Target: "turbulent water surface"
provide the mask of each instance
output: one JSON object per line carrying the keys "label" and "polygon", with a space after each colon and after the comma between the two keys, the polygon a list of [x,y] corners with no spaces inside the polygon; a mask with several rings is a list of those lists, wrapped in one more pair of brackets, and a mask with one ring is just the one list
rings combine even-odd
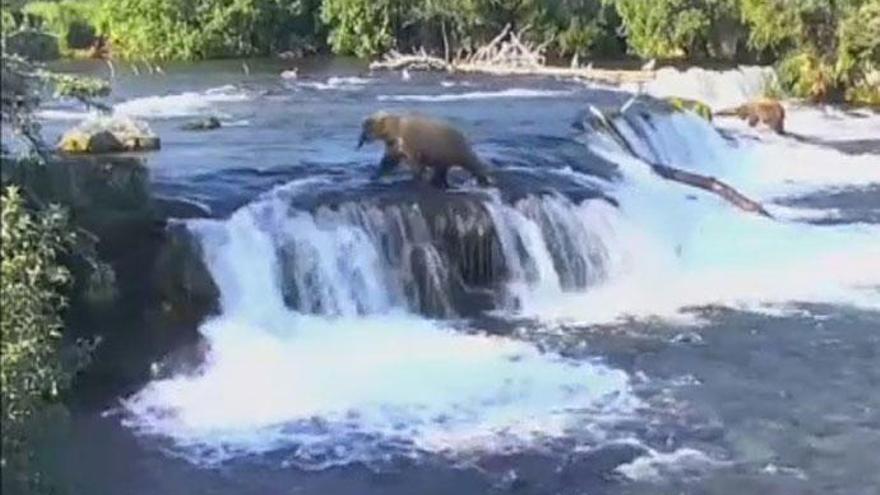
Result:
{"label": "turbulent water surface", "polygon": [[[196,369],[167,368],[151,382],[102,410],[77,412],[71,437],[56,450],[61,473],[81,493],[610,493],[877,493],[880,438],[880,115],[866,111],[789,106],[788,128],[794,136],[777,136],[729,118],[706,122],[691,114],[669,114],[647,102],[628,102],[631,93],[566,81],[457,77],[435,74],[370,74],[342,64],[306,66],[297,79],[281,78],[281,66],[253,64],[246,76],[237,63],[168,68],[164,74],[134,76],[117,67],[116,113],[146,119],[163,139],[163,149],[147,158],[153,194],[191,205],[183,223],[196,240],[220,295],[220,312],[199,327],[208,349]],[[465,174],[453,176],[454,190],[443,192],[413,183],[405,171],[376,183],[368,180],[381,152],[378,146],[354,150],[362,118],[377,109],[413,110],[445,118],[462,128],[496,173],[497,188],[481,189]],[[646,92],[702,98],[719,109],[759,94],[766,73],[751,69],[724,73],[664,71]],[[646,163],[662,163],[717,177],[764,203],[774,219],[741,212],[715,196],[658,178]],[[58,101],[41,113],[49,137],[86,115],[73,105]],[[597,126],[589,105],[611,118],[637,157]],[[222,129],[200,133],[180,131],[182,122],[211,115],[221,118]]]}

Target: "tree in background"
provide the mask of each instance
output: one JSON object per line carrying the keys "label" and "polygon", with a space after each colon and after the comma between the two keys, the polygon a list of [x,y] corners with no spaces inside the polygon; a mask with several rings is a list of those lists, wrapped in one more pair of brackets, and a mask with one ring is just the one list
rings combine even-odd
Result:
{"label": "tree in background", "polygon": [[158,60],[181,59],[185,60],[239,56],[266,55],[298,47],[288,46],[293,43],[304,43],[317,30],[316,19],[317,0],[197,0],[184,2],[176,0],[98,0],[100,4],[100,13],[97,17],[98,29],[109,37],[115,54],[123,58]]}
{"label": "tree in background", "polygon": [[[742,17],[750,29],[749,43],[754,49],[771,51],[775,59],[779,60],[779,76],[784,87],[795,95],[820,100],[844,98],[846,90],[863,80],[880,62],[878,57],[880,5],[874,0],[742,0]],[[878,99],[880,90],[876,87],[868,92]]]}
{"label": "tree in background", "polygon": [[398,18],[400,11],[400,2],[393,0],[323,0],[321,7],[321,19],[330,29],[328,41],[334,52],[344,54],[352,54],[365,57],[384,52],[394,46]]}
{"label": "tree in background", "polygon": [[866,2],[857,9],[853,8],[841,24],[838,51],[837,70],[842,83],[847,89],[846,100],[880,105],[880,2]]}
{"label": "tree in background", "polygon": [[[742,29],[738,21],[738,0],[657,0],[648,2],[640,0],[602,0],[607,4],[614,5],[621,19],[627,43],[634,53],[644,58],[697,58],[711,55],[731,57],[736,55],[736,46]],[[722,48],[726,43],[734,46]]]}

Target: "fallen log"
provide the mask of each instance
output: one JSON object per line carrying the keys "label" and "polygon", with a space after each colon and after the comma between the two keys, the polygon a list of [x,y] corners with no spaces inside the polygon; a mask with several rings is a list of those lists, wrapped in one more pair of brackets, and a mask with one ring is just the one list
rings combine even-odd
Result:
{"label": "fallen log", "polygon": [[663,178],[706,190],[720,196],[724,199],[745,211],[756,213],[769,218],[773,218],[771,214],[759,203],[750,199],[732,187],[721,181],[713,177],[701,175],[661,164],[651,163],[652,170]]}
{"label": "fallen log", "polygon": [[404,70],[449,71],[453,71],[453,65],[440,58],[429,55],[422,50],[418,53],[407,55],[402,54],[396,51],[392,51],[385,55],[382,60],[372,62],[369,66],[370,70]]}
{"label": "fallen log", "polygon": [[731,186],[718,179],[647,160],[638,154],[633,146],[628,142],[623,133],[618,130],[615,124],[600,111],[591,105],[590,110],[604,125],[613,135],[616,140],[633,156],[645,162],[651,167],[652,171],[663,178],[707,191],[717,195],[728,202],[745,211],[758,214],[770,218],[774,218],[760,203],[753,200],[744,195]]}

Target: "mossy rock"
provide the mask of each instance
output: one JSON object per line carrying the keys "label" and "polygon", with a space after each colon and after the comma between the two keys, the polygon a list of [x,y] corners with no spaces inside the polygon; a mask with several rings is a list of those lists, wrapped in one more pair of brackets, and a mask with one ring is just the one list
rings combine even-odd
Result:
{"label": "mossy rock", "polygon": [[160,139],[151,132],[146,124],[128,119],[122,119],[104,118],[82,124],[64,134],[58,146],[59,150],[68,153],[89,153],[93,154],[108,153],[149,151],[156,150],[161,147]]}
{"label": "mossy rock", "polygon": [[673,108],[679,111],[690,111],[711,122],[713,117],[711,108],[706,104],[700,101],[696,100],[678,97],[669,97],[665,99]]}

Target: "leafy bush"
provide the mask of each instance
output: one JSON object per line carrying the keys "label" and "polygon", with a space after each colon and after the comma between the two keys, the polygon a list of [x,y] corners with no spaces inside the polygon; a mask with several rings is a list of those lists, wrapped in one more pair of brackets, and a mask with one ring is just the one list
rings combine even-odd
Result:
{"label": "leafy bush", "polygon": [[779,62],[780,82],[786,90],[795,95],[816,100],[841,99],[845,96],[852,101],[869,101],[880,97],[872,94],[880,92],[870,81],[869,75],[880,63],[880,2],[864,0],[795,0],[784,2],[777,0],[742,0],[742,17],[750,29],[749,43],[754,49],[770,51]]}
{"label": "leafy bush", "polygon": [[41,20],[43,29],[57,36],[62,53],[69,53],[74,49],[84,49],[90,47],[94,42],[98,33],[94,22],[100,11],[100,0],[62,0],[57,2],[47,1],[36,1],[26,4],[23,9],[24,13],[37,17]]}
{"label": "leafy bush", "polygon": [[313,2],[305,0],[195,0],[184,2],[176,0],[101,0],[100,29],[109,35],[115,54],[124,58],[147,59],[182,59],[186,60],[267,54],[289,48],[284,46],[293,31],[315,29]]}
{"label": "leafy bush", "polygon": [[837,68],[839,77],[848,89],[847,100],[880,106],[880,2],[867,2],[857,9],[853,7],[840,26]]}
{"label": "leafy bush", "polygon": [[537,8],[528,20],[528,24],[532,25],[537,36],[533,41],[546,43],[549,49],[557,55],[567,57],[577,54],[584,57],[597,54],[606,55],[618,55],[624,52],[616,33],[620,25],[620,19],[615,9],[607,3],[600,0],[553,0],[536,2]]}
{"label": "leafy bush", "polygon": [[64,212],[56,206],[37,212],[29,212],[17,187],[9,186],[3,192],[0,204],[2,219],[2,289],[0,293],[0,321],[2,325],[2,348],[0,352],[0,386],[2,390],[2,419],[4,423],[2,442],[4,484],[8,483],[7,476],[29,483],[30,474],[26,462],[28,457],[24,434],[29,422],[57,397],[70,378],[69,372],[63,368],[59,353],[62,326],[61,312],[67,302],[63,292],[71,280],[70,273],[59,261],[60,254],[71,246],[74,240]]}
{"label": "leafy bush", "polygon": [[351,54],[364,57],[384,52],[394,45],[395,33],[394,25],[397,12],[394,8],[395,0],[323,0],[321,8],[321,18],[331,29],[328,41],[334,52],[344,54]]}

